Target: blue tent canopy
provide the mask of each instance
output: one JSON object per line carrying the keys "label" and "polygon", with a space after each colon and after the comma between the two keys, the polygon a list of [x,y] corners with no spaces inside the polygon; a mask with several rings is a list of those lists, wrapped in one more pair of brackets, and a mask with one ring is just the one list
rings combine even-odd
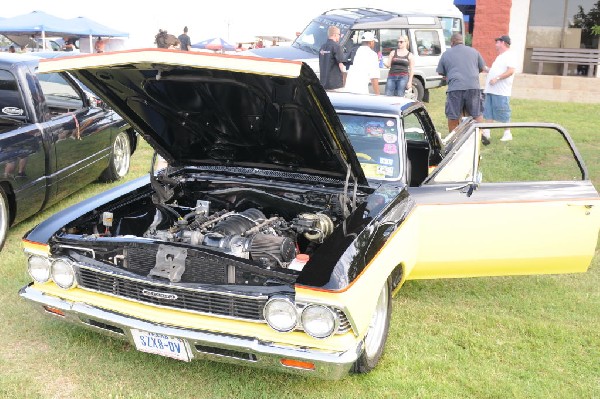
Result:
{"label": "blue tent canopy", "polygon": [[33,11],[32,13],[26,14],[11,18],[7,18],[0,20],[0,34],[25,35],[39,34],[57,36],[65,36],[70,34],[69,25],[66,20],[40,11]]}
{"label": "blue tent canopy", "polygon": [[71,30],[73,34],[85,35],[94,36],[117,37],[127,37],[130,35],[128,33],[115,30],[92,20],[88,18],[82,16],[67,20],[71,25]]}
{"label": "blue tent canopy", "polygon": [[118,31],[100,24],[90,19],[83,17],[68,19],[59,18],[40,11],[33,11],[33,12],[11,18],[0,19],[0,34],[7,35],[29,35],[54,36],[104,36],[109,37],[122,36],[127,37],[128,33]]}

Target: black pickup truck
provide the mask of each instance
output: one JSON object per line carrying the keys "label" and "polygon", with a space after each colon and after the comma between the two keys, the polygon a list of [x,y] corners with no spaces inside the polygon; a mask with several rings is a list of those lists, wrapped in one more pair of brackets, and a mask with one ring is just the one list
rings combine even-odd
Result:
{"label": "black pickup truck", "polygon": [[37,74],[38,65],[44,55],[0,54],[0,250],[4,244],[9,227],[51,205],[99,178],[106,181],[116,180],[126,175],[129,169],[130,157],[137,144],[137,137],[133,129],[119,116],[105,105],[88,89],[80,82],[67,73]]}

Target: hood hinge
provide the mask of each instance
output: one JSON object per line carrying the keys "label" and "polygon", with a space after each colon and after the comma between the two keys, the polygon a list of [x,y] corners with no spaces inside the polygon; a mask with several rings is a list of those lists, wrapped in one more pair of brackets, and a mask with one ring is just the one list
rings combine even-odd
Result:
{"label": "hood hinge", "polygon": [[[351,169],[350,164],[346,163],[347,172],[346,175],[344,187],[344,190],[340,197],[340,204],[341,204],[345,219],[355,210],[356,206],[356,199],[358,186],[357,179],[352,173]],[[352,192],[352,198],[353,199],[349,200],[348,195],[348,190],[350,182],[350,178],[352,178],[353,191]]]}

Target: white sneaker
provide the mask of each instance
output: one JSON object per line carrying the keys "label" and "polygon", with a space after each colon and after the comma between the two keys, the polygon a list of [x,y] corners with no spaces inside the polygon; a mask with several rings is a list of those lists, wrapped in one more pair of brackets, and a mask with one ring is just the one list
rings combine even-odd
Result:
{"label": "white sneaker", "polygon": [[505,131],[500,141],[511,141],[513,137],[512,136],[511,132],[507,130],[508,131]]}

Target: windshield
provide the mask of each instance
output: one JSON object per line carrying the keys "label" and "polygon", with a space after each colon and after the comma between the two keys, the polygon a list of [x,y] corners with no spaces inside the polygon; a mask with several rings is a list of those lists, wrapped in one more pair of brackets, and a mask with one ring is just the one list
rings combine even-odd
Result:
{"label": "windshield", "polygon": [[340,28],[340,44],[342,39],[349,29],[349,26],[325,19],[315,19],[307,26],[301,34],[297,37],[292,46],[297,48],[317,55],[321,47],[328,39],[327,32],[329,26],[336,26]]}
{"label": "windshield", "polygon": [[340,120],[351,142],[366,177],[370,179],[387,180],[398,180],[402,175],[400,152],[400,145],[398,141],[398,119],[394,117],[389,117],[349,114],[339,114]]}

